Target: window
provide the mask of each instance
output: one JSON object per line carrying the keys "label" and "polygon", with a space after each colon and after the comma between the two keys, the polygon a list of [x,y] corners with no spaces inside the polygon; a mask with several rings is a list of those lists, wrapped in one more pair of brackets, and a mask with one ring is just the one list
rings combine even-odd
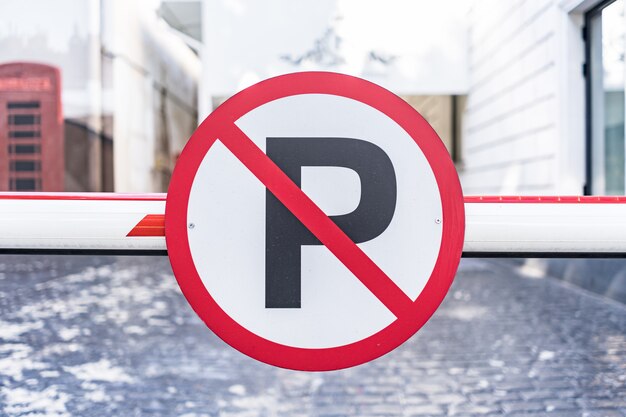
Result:
{"label": "window", "polygon": [[11,190],[16,191],[38,191],[41,187],[40,180],[35,178],[12,178],[10,181],[10,186]]}
{"label": "window", "polygon": [[29,101],[27,102],[11,102],[7,103],[7,108],[10,109],[38,109],[40,106],[39,102],[35,101]]}
{"label": "window", "polygon": [[41,136],[39,131],[10,131],[9,133],[9,137],[12,138],[18,138],[16,139],[23,138],[33,138]]}
{"label": "window", "polygon": [[615,0],[602,3],[586,14],[586,26],[587,42],[586,46],[587,78],[587,186],[586,193],[601,195],[625,195],[626,159],[624,120],[626,114],[624,89],[625,85],[626,25],[626,0]]}
{"label": "window", "polygon": [[25,160],[14,160],[10,162],[10,170],[14,172],[29,172],[40,171],[40,165],[39,161]]}
{"label": "window", "polygon": [[40,152],[40,146],[38,145],[9,145],[8,148],[8,153],[11,154],[21,154],[19,155],[28,154],[39,154]]}
{"label": "window", "polygon": [[31,125],[40,123],[40,116],[31,114],[15,114],[8,116],[8,121],[9,125]]}
{"label": "window", "polygon": [[41,191],[43,177],[41,157],[42,142],[41,137],[41,117],[42,107],[40,101],[10,101],[6,102],[8,126],[8,141],[7,145],[8,157],[8,162],[3,168],[8,171],[9,187],[10,191]]}

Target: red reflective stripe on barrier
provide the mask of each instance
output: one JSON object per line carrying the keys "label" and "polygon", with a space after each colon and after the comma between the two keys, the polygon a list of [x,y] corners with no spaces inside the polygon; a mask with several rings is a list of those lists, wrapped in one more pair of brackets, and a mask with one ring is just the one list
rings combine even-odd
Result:
{"label": "red reflective stripe on barrier", "polygon": [[167,197],[165,193],[81,193],[70,193],[60,192],[56,193],[44,192],[2,192],[0,195],[0,200],[70,200],[103,201],[165,201]]}
{"label": "red reflective stripe on barrier", "polygon": [[[0,192],[0,200],[63,200],[106,201],[165,201],[167,194],[163,193],[78,193],[60,192],[56,193],[44,192]],[[598,204],[607,204],[626,203],[626,196],[464,196],[464,203],[575,203]]]}
{"label": "red reflective stripe on barrier", "polygon": [[127,237],[160,237],[165,236],[165,216],[161,214],[149,214],[144,217],[127,235]]}
{"label": "red reflective stripe on barrier", "polygon": [[589,204],[622,204],[626,203],[626,196],[464,196],[464,203],[551,203],[559,203],[572,204],[576,203]]}

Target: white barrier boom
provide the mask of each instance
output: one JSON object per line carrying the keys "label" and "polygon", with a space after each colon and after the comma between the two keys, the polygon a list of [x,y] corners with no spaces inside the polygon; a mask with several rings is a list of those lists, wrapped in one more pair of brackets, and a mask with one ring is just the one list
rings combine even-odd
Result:
{"label": "white barrier boom", "polygon": [[[166,194],[64,193],[0,193],[0,253],[31,253],[36,252],[71,253],[156,254],[165,256],[164,221]],[[626,197],[465,197],[466,226],[463,256],[626,256]]]}
{"label": "white barrier boom", "polygon": [[103,252],[137,254],[147,253],[166,254],[164,231],[165,194],[72,193],[0,193],[0,251],[6,253],[34,252],[41,251],[62,253],[85,252]]}
{"label": "white barrier boom", "polygon": [[463,252],[464,256],[486,256],[555,257],[566,256],[589,257],[611,257],[626,256],[626,197],[577,197],[573,196],[561,197],[544,196],[540,197],[469,197],[465,196],[466,231]]}

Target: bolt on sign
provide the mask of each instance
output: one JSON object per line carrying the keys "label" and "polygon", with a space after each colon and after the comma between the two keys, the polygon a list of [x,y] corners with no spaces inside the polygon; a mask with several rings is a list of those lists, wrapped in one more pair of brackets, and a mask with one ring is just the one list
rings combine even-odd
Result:
{"label": "bolt on sign", "polygon": [[334,370],[362,364],[388,353],[412,336],[429,319],[444,298],[452,282],[460,259],[464,236],[464,204],[458,177],[445,147],[431,127],[412,107],[390,92],[367,81],[338,73],[302,72],[271,78],[245,89],[222,104],[196,130],[179,158],[167,196],[165,222],[167,248],[177,281],[193,309],[221,339],[248,356],[279,367],[313,371]]}

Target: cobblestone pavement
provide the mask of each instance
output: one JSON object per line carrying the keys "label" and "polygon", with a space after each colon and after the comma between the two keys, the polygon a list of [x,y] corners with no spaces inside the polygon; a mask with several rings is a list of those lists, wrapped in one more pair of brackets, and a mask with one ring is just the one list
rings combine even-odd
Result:
{"label": "cobblestone pavement", "polygon": [[182,297],[165,258],[0,257],[0,414],[11,416],[247,416],[435,416],[520,415],[545,416],[626,416],[626,307],[549,279],[534,279],[518,274],[512,266],[492,261],[464,260],[452,290],[432,320],[402,347],[375,362],[343,371],[324,373],[304,373],[278,369],[253,361],[227,346],[205,328]]}

